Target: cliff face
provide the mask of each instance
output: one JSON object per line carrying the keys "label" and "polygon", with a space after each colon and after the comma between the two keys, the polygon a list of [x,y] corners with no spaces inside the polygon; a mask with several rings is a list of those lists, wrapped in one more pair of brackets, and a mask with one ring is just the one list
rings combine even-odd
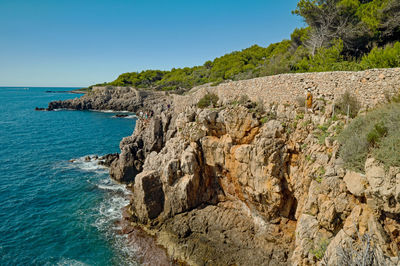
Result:
{"label": "cliff face", "polygon": [[[94,94],[70,101],[51,103],[48,108],[106,109],[137,111],[144,109],[153,110],[155,115],[149,120],[138,120],[134,133],[121,141],[119,158],[111,163],[110,176],[133,187],[133,194],[126,218],[131,224],[138,225],[157,238],[158,243],[167,249],[170,256],[193,265],[316,265],[352,265],[351,260],[359,259],[385,265],[397,265],[400,246],[400,168],[393,167],[386,169],[371,157],[365,164],[365,174],[345,170],[343,161],[338,157],[339,145],[335,138],[346,123],[345,117],[331,120],[333,101],[346,90],[354,91],[365,109],[385,100],[385,93],[393,94],[400,85],[399,69],[358,72],[318,73],[284,75],[227,83],[213,88],[205,86],[193,89],[187,96],[167,96],[162,93],[139,92],[132,89],[118,88],[114,90],[100,88]],[[312,87],[315,100],[314,113],[306,113],[294,103],[306,87]],[[198,109],[195,105],[206,92],[217,93],[220,100],[217,108]],[[237,103],[240,95],[248,95],[250,100],[263,103],[263,110],[256,109],[251,102]]]}
{"label": "cliff face", "polygon": [[[111,170],[112,176],[133,183],[133,195],[130,207],[131,221],[142,226],[157,236],[159,243],[167,249],[169,254],[190,264],[289,265],[309,265],[324,261],[331,265],[343,265],[340,248],[346,243],[356,248],[363,244],[358,235],[366,234],[373,236],[373,245],[380,261],[388,265],[395,263],[400,242],[398,236],[400,228],[398,223],[399,191],[397,187],[389,184],[398,182],[399,169],[391,169],[388,173],[372,159],[367,162],[365,176],[345,170],[342,162],[337,155],[339,147],[335,137],[344,124],[344,120],[331,121],[329,105],[314,114],[303,114],[301,109],[283,105],[272,106],[262,114],[240,105],[236,106],[225,105],[219,108],[201,110],[191,106],[178,114],[168,111],[158,115],[148,125],[140,121],[133,137],[121,141],[121,156]],[[132,174],[129,162],[143,156],[139,175]],[[138,150],[130,148],[140,144],[144,149]],[[118,168],[118,176],[113,175]]]}

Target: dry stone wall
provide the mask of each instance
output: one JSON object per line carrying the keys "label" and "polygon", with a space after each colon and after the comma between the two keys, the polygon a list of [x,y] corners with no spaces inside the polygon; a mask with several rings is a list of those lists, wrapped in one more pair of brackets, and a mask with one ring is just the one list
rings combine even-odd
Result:
{"label": "dry stone wall", "polygon": [[400,68],[395,68],[391,69],[373,69],[364,71],[352,72],[331,72],[309,73],[283,74],[239,81],[233,81],[221,84],[215,87],[207,86],[195,87],[184,100],[176,95],[174,99],[178,107],[184,107],[188,105],[196,103],[205,93],[210,92],[216,93],[223,102],[229,102],[245,94],[253,101],[257,101],[261,100],[265,103],[294,103],[298,97],[305,96],[305,90],[310,87],[316,100],[320,97],[331,101],[338,98],[347,90],[354,94],[360,101],[364,107],[371,107],[385,100],[385,94],[393,95],[399,91],[400,87]]}

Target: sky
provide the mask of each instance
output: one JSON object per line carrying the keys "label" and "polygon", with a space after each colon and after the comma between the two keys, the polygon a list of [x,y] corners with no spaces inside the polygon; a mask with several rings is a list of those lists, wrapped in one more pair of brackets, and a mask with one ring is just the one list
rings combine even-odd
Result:
{"label": "sky", "polygon": [[290,14],[296,7],[298,0],[150,0],[6,0],[0,0],[0,86],[35,86],[82,87],[114,80],[122,73],[154,69],[168,70],[174,68],[195,66],[236,50],[241,50],[256,44],[264,47],[272,43],[287,39],[295,28],[305,26],[300,17]]}

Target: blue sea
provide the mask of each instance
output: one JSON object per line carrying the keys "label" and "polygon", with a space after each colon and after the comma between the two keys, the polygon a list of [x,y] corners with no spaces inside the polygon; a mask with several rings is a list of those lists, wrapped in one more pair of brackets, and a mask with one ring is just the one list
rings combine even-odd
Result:
{"label": "blue sea", "polygon": [[129,202],[127,198],[128,191],[124,187],[109,180],[108,170],[100,167],[94,162],[85,162],[85,156],[119,152],[119,143],[122,137],[130,135],[135,127],[135,119],[115,118],[113,112],[75,111],[61,110],[49,112],[45,111],[34,111],[34,107],[47,107],[48,101],[73,98],[80,95],[65,93],[46,93],[47,90],[58,91],[72,90],[72,88],[16,88],[0,87],[0,246],[0,265],[125,265],[134,264],[134,260],[131,256],[132,252],[124,245],[124,237],[117,234],[115,221],[121,217],[121,208]]}

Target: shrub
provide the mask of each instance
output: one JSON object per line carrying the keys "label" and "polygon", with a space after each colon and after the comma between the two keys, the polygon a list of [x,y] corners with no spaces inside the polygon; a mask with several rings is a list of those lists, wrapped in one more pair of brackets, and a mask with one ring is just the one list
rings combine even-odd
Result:
{"label": "shrub", "polygon": [[248,96],[249,95],[241,95],[238,101],[238,102],[240,105],[244,105],[248,103],[249,101],[250,103],[250,100]]}
{"label": "shrub", "polygon": [[269,118],[267,116],[262,118],[261,117],[260,121],[263,125],[264,124],[269,121]]}
{"label": "shrub", "polygon": [[304,113],[298,113],[295,118],[296,121],[301,120],[304,118]]}
{"label": "shrub", "polygon": [[257,101],[255,106],[254,109],[255,112],[260,115],[264,113],[265,111],[265,109],[264,104],[262,100],[258,100],[260,101]]}
{"label": "shrub", "polygon": [[[375,239],[368,234],[364,234],[362,237],[359,233],[358,235],[359,241],[346,240],[342,242],[342,244],[338,246],[336,252],[338,266],[339,265],[357,266],[360,265],[386,265],[383,254],[378,248],[375,243]],[[321,264],[322,265],[328,265],[329,257],[332,254],[327,254]]]}
{"label": "shrub", "polygon": [[323,258],[328,246],[329,242],[327,239],[321,239],[317,246],[316,246],[312,249],[310,251],[315,257],[319,262],[322,258]]}
{"label": "shrub", "polygon": [[392,68],[400,66],[400,42],[397,42],[393,45],[389,45],[384,48],[380,48],[374,47],[369,54],[364,56],[361,61],[361,65],[364,69],[373,68]]}
{"label": "shrub", "polygon": [[390,93],[390,92],[386,90],[384,93],[385,98],[388,103],[394,102],[399,103],[400,103],[400,90],[396,93],[394,95]]}
{"label": "shrub", "polygon": [[373,110],[362,116],[355,118],[341,133],[338,138],[341,145],[340,152],[340,156],[344,161],[347,168],[359,171],[363,171],[366,158],[370,152],[375,158],[383,163],[386,167],[393,166],[400,166],[400,103],[391,103]]}
{"label": "shrub", "polygon": [[217,95],[213,93],[208,93],[202,97],[197,104],[198,107],[200,108],[204,108],[212,106],[216,106],[219,99]]}
{"label": "shrub", "polygon": [[367,134],[367,140],[370,145],[375,145],[381,137],[382,137],[387,134],[387,129],[381,120],[379,123],[375,124],[374,128]]}
{"label": "shrub", "polygon": [[347,115],[348,108],[349,110],[349,115],[352,119],[353,118],[357,115],[359,110],[361,106],[359,102],[356,97],[352,95],[349,91],[346,91],[335,105],[335,107],[340,114]]}
{"label": "shrub", "polygon": [[327,124],[323,124],[325,125],[321,125],[317,126],[317,128],[314,132],[314,136],[318,138],[319,144],[321,144],[321,145],[325,143],[325,138],[329,136],[329,133],[327,132],[329,125]]}

